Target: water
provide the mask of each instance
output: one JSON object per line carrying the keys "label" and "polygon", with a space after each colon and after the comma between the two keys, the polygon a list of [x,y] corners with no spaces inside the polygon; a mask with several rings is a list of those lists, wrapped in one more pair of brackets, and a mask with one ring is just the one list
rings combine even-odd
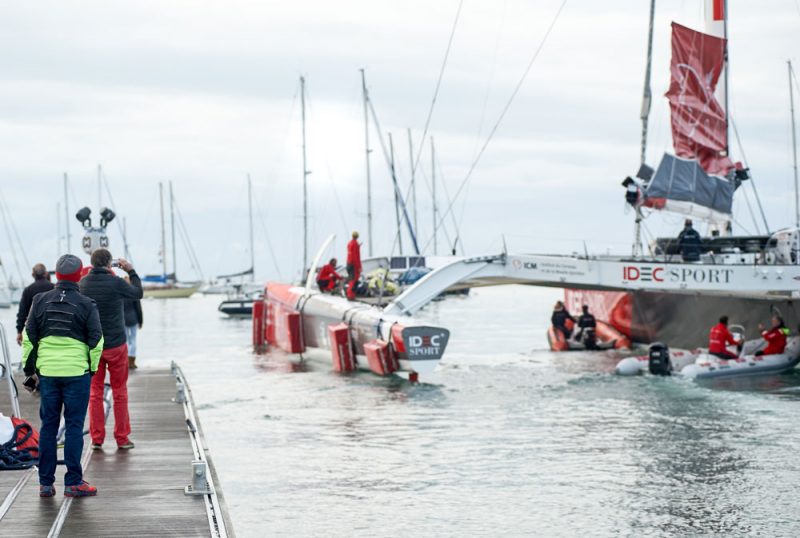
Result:
{"label": "water", "polygon": [[[250,321],[225,319],[216,312],[217,297],[144,302],[145,320],[138,361],[144,366],[166,366],[175,359],[187,374],[238,536],[604,536],[727,535],[796,536],[800,530],[794,514],[800,467],[794,451],[800,441],[800,423],[796,420],[800,375],[789,375],[701,384],[676,379],[615,377],[611,372],[618,357],[613,352],[556,354],[546,351],[545,329],[558,291],[513,286],[475,290],[469,298],[454,298],[432,305],[419,316],[452,329],[451,343],[441,368],[419,385],[363,374],[340,376],[321,363],[298,365],[279,353],[256,356],[250,352]],[[11,331],[10,313],[2,312],[0,318]]]}

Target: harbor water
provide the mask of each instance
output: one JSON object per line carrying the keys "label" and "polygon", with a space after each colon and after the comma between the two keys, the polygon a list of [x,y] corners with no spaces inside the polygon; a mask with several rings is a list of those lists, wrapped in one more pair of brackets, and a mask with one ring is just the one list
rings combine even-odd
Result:
{"label": "harbor water", "polygon": [[[301,363],[281,353],[252,354],[250,321],[227,319],[215,310],[220,297],[143,301],[145,322],[137,360],[142,368],[180,363],[191,383],[200,418],[238,536],[660,536],[712,535],[797,536],[800,532],[795,508],[800,466],[795,450],[800,444],[800,423],[795,415],[800,403],[800,374],[700,383],[670,378],[619,378],[611,372],[620,355],[614,352],[556,354],[547,351],[545,332],[553,302],[562,294],[557,290],[509,286],[474,290],[469,297],[456,297],[432,304],[417,316],[452,330],[449,347],[437,372],[415,386],[397,378],[382,378],[366,373],[341,376],[320,362]],[[13,334],[13,309],[0,312],[5,328]]]}

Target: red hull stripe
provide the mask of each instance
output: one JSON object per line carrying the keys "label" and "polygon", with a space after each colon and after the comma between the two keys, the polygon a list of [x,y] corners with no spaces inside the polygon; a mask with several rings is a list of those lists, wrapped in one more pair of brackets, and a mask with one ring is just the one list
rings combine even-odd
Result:
{"label": "red hull stripe", "polygon": [[713,21],[720,21],[724,20],[724,4],[725,0],[713,0]]}

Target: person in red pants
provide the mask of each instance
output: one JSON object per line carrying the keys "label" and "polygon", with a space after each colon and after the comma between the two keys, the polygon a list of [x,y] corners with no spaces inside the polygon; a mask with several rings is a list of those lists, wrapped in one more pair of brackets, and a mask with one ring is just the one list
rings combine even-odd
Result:
{"label": "person in red pants", "polygon": [[124,259],[118,259],[118,266],[130,276],[130,284],[114,274],[112,267],[112,257],[110,251],[101,248],[94,251],[91,256],[92,270],[80,282],[80,291],[95,301],[99,313],[104,339],[104,345],[96,375],[92,377],[89,403],[90,431],[93,449],[101,450],[105,437],[105,422],[103,396],[106,369],[108,370],[113,398],[113,407],[115,423],[114,434],[118,449],[126,450],[134,448],[134,444],[129,437],[131,431],[128,410],[127,379],[129,373],[123,302],[127,299],[141,299],[143,295],[141,280],[129,262]]}
{"label": "person in red pants", "polygon": [[354,300],[356,296],[355,292],[355,288],[359,280],[362,269],[360,251],[360,245],[358,242],[359,232],[353,231],[351,240],[347,245],[347,257],[346,266],[348,274],[347,299]]}

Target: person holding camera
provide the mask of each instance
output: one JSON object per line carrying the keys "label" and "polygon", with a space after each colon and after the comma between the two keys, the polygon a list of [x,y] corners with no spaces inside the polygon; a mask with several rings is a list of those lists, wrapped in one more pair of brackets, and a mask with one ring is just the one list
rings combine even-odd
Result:
{"label": "person holding camera", "polygon": [[[111,253],[107,249],[101,248],[94,251],[91,256],[92,269],[80,282],[80,291],[96,302],[103,331],[104,345],[96,376],[92,379],[89,403],[90,431],[93,449],[101,450],[105,437],[105,421],[103,401],[105,374],[108,369],[113,397],[113,408],[115,420],[114,435],[118,449],[126,450],[134,448],[134,444],[130,439],[130,422],[128,408],[127,382],[129,369],[123,304],[126,299],[141,299],[143,295],[141,280],[129,262],[125,259],[113,260]],[[117,265],[130,277],[130,284],[115,275],[112,266]]]}
{"label": "person holding camera", "polygon": [[34,297],[23,335],[23,352],[26,390],[32,392],[38,388],[40,395],[39,472],[39,497],[51,497],[55,495],[54,487],[57,458],[57,437],[62,410],[64,415],[65,427],[64,461],[67,469],[64,495],[68,497],[95,496],[98,490],[84,481],[80,459],[83,448],[83,429],[89,400],[91,375],[97,370],[103,343],[103,338],[99,315],[95,302],[79,293],[78,283],[83,263],[76,256],[67,254],[59,258],[56,267],[57,284],[53,290],[40,293]]}

